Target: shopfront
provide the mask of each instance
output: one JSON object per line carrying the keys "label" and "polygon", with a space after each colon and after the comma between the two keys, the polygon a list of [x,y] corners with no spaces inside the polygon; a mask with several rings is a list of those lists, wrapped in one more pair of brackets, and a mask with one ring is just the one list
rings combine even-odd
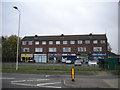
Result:
{"label": "shopfront", "polygon": [[77,59],[76,54],[62,54],[62,63],[63,63],[67,60],[71,60],[73,62]]}
{"label": "shopfront", "polygon": [[107,57],[107,54],[92,54],[92,60],[105,59],[103,58]]}
{"label": "shopfront", "polygon": [[48,63],[60,63],[61,61],[61,55],[59,54],[48,54]]}
{"label": "shopfront", "polygon": [[34,62],[33,55],[34,54],[21,54],[21,61],[24,62]]}
{"label": "shopfront", "polygon": [[82,54],[77,54],[77,59],[78,59],[82,60],[80,61],[84,63],[88,62],[89,55],[84,53],[80,53]]}
{"label": "shopfront", "polygon": [[34,58],[35,62],[47,63],[47,55],[45,54],[34,54]]}

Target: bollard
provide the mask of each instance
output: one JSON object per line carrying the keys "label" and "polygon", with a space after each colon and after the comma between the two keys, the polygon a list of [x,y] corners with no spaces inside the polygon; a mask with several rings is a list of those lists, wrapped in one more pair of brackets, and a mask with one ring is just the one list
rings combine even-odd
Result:
{"label": "bollard", "polygon": [[71,70],[71,76],[73,82],[75,78],[75,71],[73,66]]}

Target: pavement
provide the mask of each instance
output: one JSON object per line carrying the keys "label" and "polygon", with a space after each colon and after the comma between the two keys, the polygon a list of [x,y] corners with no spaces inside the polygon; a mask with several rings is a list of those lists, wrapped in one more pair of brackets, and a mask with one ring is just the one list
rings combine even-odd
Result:
{"label": "pavement", "polygon": [[104,72],[99,72],[94,76],[89,77],[91,76],[83,76],[82,78],[82,76],[78,78],[76,77],[74,80],[73,82],[70,78],[68,79],[64,79],[63,83],[66,87],[71,88],[113,88],[118,89],[119,88],[118,85],[118,78],[119,77],[115,76],[109,72],[106,72],[102,71]]}

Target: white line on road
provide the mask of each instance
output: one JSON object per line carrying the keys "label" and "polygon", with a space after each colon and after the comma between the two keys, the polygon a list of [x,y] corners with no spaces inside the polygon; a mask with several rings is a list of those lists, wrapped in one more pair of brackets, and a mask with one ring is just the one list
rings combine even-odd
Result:
{"label": "white line on road", "polygon": [[0,79],[13,79],[15,78],[3,77],[1,78]]}
{"label": "white line on road", "polygon": [[47,83],[37,84],[37,86],[40,86],[53,84],[58,84],[62,82],[55,82],[53,83]]}

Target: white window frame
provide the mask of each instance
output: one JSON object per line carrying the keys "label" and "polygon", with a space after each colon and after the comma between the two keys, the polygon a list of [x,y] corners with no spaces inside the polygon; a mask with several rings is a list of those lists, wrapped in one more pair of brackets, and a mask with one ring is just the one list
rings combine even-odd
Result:
{"label": "white window frame", "polygon": [[68,42],[67,41],[63,41],[63,44],[67,44]]}
{"label": "white window frame", "polygon": [[70,41],[70,44],[75,44],[75,41]]}
{"label": "white window frame", "polygon": [[32,42],[34,41],[28,41],[28,45],[32,45]]}
{"label": "white window frame", "polygon": [[35,48],[35,52],[43,52],[43,48]]}
{"label": "white window frame", "polygon": [[53,41],[49,41],[49,44],[52,45],[53,43]]}
{"label": "white window frame", "polygon": [[78,52],[86,52],[86,47],[78,47]]}
{"label": "white window frame", "polygon": [[63,52],[71,52],[71,47],[63,47]]}
{"label": "white window frame", "polygon": [[57,46],[59,43],[60,45],[60,41],[56,41]]}
{"label": "white window frame", "polygon": [[90,44],[90,40],[85,40],[85,44]]}
{"label": "white window frame", "polygon": [[46,41],[42,41],[42,45],[46,45]]}
{"label": "white window frame", "polygon": [[[31,50],[28,48],[23,48],[23,52],[28,52]],[[28,51],[26,51],[26,50],[27,50]]]}
{"label": "white window frame", "polygon": [[98,40],[93,40],[93,44],[97,44],[98,42]]}
{"label": "white window frame", "polygon": [[93,51],[96,52],[101,52],[102,51],[102,47],[93,47]]}
{"label": "white window frame", "polygon": [[56,52],[58,50],[54,47],[55,48],[51,47],[53,48],[49,48],[49,52]]}
{"label": "white window frame", "polygon": [[83,43],[82,40],[78,40],[78,44],[82,44]]}
{"label": "white window frame", "polygon": [[35,41],[35,45],[39,45],[40,42],[39,41]]}
{"label": "white window frame", "polygon": [[22,41],[22,45],[26,45],[27,42],[26,41]]}

